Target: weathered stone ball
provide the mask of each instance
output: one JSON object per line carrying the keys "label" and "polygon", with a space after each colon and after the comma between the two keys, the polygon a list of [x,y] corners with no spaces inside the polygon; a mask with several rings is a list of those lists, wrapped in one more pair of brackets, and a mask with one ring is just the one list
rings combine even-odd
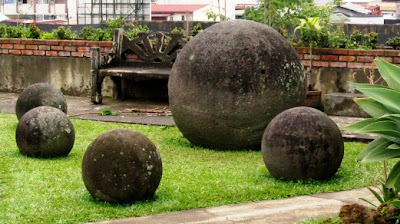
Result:
{"label": "weathered stone ball", "polygon": [[306,79],[303,66],[294,48],[275,30],[263,24],[242,20],[236,20],[216,24],[206,29],[186,44],[180,52],[172,69],[168,84],[170,108],[174,119],[178,127],[185,137],[194,144],[210,148],[227,150],[246,149],[255,149],[260,150],[263,132],[272,118],[286,109],[302,105],[304,101],[306,92]]}
{"label": "weathered stone ball", "polygon": [[336,124],[327,115],[320,111],[309,107],[297,107],[285,111],[276,116],[270,123],[266,129],[262,141],[262,152],[265,164],[270,174],[276,178],[290,180],[306,180],[310,179],[321,180],[327,179],[333,176],[337,171],[340,166],[344,152],[344,145],[341,133]]}
{"label": "weathered stone ball", "polygon": [[23,155],[34,157],[41,157],[46,158],[66,156],[68,155],[73,147],[75,139],[75,132],[74,127],[67,115],[57,108],[46,106],[40,106],[30,110],[21,117],[17,126],[16,133],[16,140],[18,148]]}
{"label": "weathered stone ball", "polygon": [[87,189],[94,198],[113,203],[126,204],[144,200],[151,199],[159,185],[162,175],[162,164],[160,155],[156,147],[147,137],[140,133],[135,131],[122,129],[117,129],[104,133],[96,138],[87,149],[84,156],[82,164],[82,170],[83,180]]}
{"label": "weathered stone ball", "polygon": [[57,108],[61,110],[67,114],[67,103],[65,98],[61,91],[57,89],[51,85],[47,83],[37,83],[27,87],[19,96],[16,105],[16,115],[19,120],[25,113],[34,108],[40,106],[49,106]]}

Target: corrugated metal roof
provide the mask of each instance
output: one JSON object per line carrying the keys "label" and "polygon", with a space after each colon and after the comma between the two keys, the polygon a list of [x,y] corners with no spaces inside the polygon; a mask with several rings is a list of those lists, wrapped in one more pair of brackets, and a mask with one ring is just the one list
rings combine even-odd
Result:
{"label": "corrugated metal roof", "polygon": [[175,4],[170,4],[166,5],[162,4],[153,4],[151,10],[152,13],[178,13],[193,12],[198,10],[207,6],[208,5],[202,4],[179,4],[181,5]]}

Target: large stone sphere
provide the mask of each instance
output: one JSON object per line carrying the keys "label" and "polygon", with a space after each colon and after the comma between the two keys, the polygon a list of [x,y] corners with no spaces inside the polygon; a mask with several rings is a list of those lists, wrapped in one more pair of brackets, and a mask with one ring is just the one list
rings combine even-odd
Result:
{"label": "large stone sphere", "polygon": [[27,87],[19,96],[16,105],[16,113],[18,120],[28,111],[36,107],[41,106],[49,106],[57,108],[61,110],[67,114],[67,105],[66,100],[62,92],[51,85],[47,83],[37,83]]}
{"label": "large stone sphere", "polygon": [[57,108],[46,106],[41,106],[33,109],[24,114],[19,121],[16,132],[16,140],[18,148],[22,154],[33,157],[42,157],[47,158],[54,157],[67,156],[73,147],[75,139],[75,131],[73,125],[67,115]]}
{"label": "large stone sphere", "polygon": [[85,186],[93,197],[107,202],[124,204],[152,198],[159,185],[162,175],[162,164],[160,155],[156,147],[147,137],[140,133],[135,131],[122,129],[117,129],[105,133],[97,137],[88,148],[84,156],[82,166],[82,173]]}
{"label": "large stone sphere", "polygon": [[341,133],[336,124],[325,114],[318,110],[308,107],[297,107],[285,111],[281,113],[272,120],[266,129],[262,141],[262,151],[265,164],[272,176],[288,180],[305,180],[312,179],[321,180],[330,178],[335,174],[340,166],[344,152],[344,145]]}
{"label": "large stone sphere", "polygon": [[176,61],[173,66],[168,86],[170,105],[173,117],[178,127],[185,137],[194,144],[216,149],[230,150],[243,149],[255,149],[260,150],[263,131],[273,117],[284,110],[293,107],[303,105],[306,89],[306,80],[303,66],[294,48],[275,30],[265,25],[251,21],[237,20],[215,24],[197,35],[194,39],[187,43],[180,52]]}

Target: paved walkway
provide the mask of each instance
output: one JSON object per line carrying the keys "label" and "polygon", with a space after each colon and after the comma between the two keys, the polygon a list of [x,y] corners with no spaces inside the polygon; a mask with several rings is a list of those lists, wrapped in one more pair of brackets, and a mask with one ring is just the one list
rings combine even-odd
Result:
{"label": "paved walkway", "polygon": [[354,190],[332,193],[327,193],[303,196],[277,200],[268,200],[257,202],[200,209],[169,213],[150,216],[98,222],[97,224],[183,224],[228,224],[232,223],[273,224],[277,224],[296,223],[317,218],[327,218],[338,214],[340,207],[345,204],[357,203],[367,205],[365,202],[359,200],[360,197],[375,202],[377,201],[367,189],[363,188]]}
{"label": "paved walkway", "polygon": [[[151,216],[99,222],[103,224],[126,224],[130,223],[141,224],[146,224],[213,223],[223,224],[228,223],[297,223],[302,221],[319,217],[329,217],[338,214],[339,209],[342,205],[350,203],[364,203],[358,198],[366,198],[374,202],[374,197],[366,188],[349,191],[302,196],[285,199],[275,200],[268,200],[259,202],[238,204],[211,208],[199,209],[155,215]],[[68,108],[68,115],[75,115],[80,119],[87,119],[111,122],[116,122],[131,123],[153,125],[174,125],[167,103],[157,102],[129,101],[114,101],[110,99],[106,99],[103,105],[93,105],[87,97],[73,97],[67,96]],[[18,95],[13,93],[0,93],[0,112],[9,113],[15,113],[15,105]],[[352,133],[343,133],[344,140],[347,140],[367,142],[372,140],[374,136],[364,135],[359,135]],[[337,117],[330,117],[340,126],[350,124],[363,118]],[[99,116],[98,113],[105,109],[119,112],[119,116]],[[146,113],[146,112],[162,111],[159,113]]]}

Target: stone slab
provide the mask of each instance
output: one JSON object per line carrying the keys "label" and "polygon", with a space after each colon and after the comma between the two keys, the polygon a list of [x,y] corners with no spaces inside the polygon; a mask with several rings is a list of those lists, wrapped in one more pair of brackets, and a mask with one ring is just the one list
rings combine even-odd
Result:
{"label": "stone slab", "polygon": [[370,117],[367,113],[362,110],[354,101],[353,99],[356,98],[361,98],[365,97],[365,96],[361,94],[345,93],[330,93],[324,95],[324,112],[329,115],[334,116],[360,117]]}
{"label": "stone slab", "polygon": [[358,199],[362,197],[374,201],[376,201],[371,193],[365,188],[339,192],[318,194],[306,196],[300,196],[291,198],[274,200],[267,200],[258,202],[237,204],[201,209],[197,209],[185,211],[168,213],[142,217],[114,220],[99,222],[97,224],[126,224],[130,223],[141,224],[179,224],[183,223],[198,224],[205,224],[216,223],[220,224],[231,223],[296,223],[310,219],[321,218],[326,218],[338,214],[340,207],[345,204],[356,203],[365,203]]}

